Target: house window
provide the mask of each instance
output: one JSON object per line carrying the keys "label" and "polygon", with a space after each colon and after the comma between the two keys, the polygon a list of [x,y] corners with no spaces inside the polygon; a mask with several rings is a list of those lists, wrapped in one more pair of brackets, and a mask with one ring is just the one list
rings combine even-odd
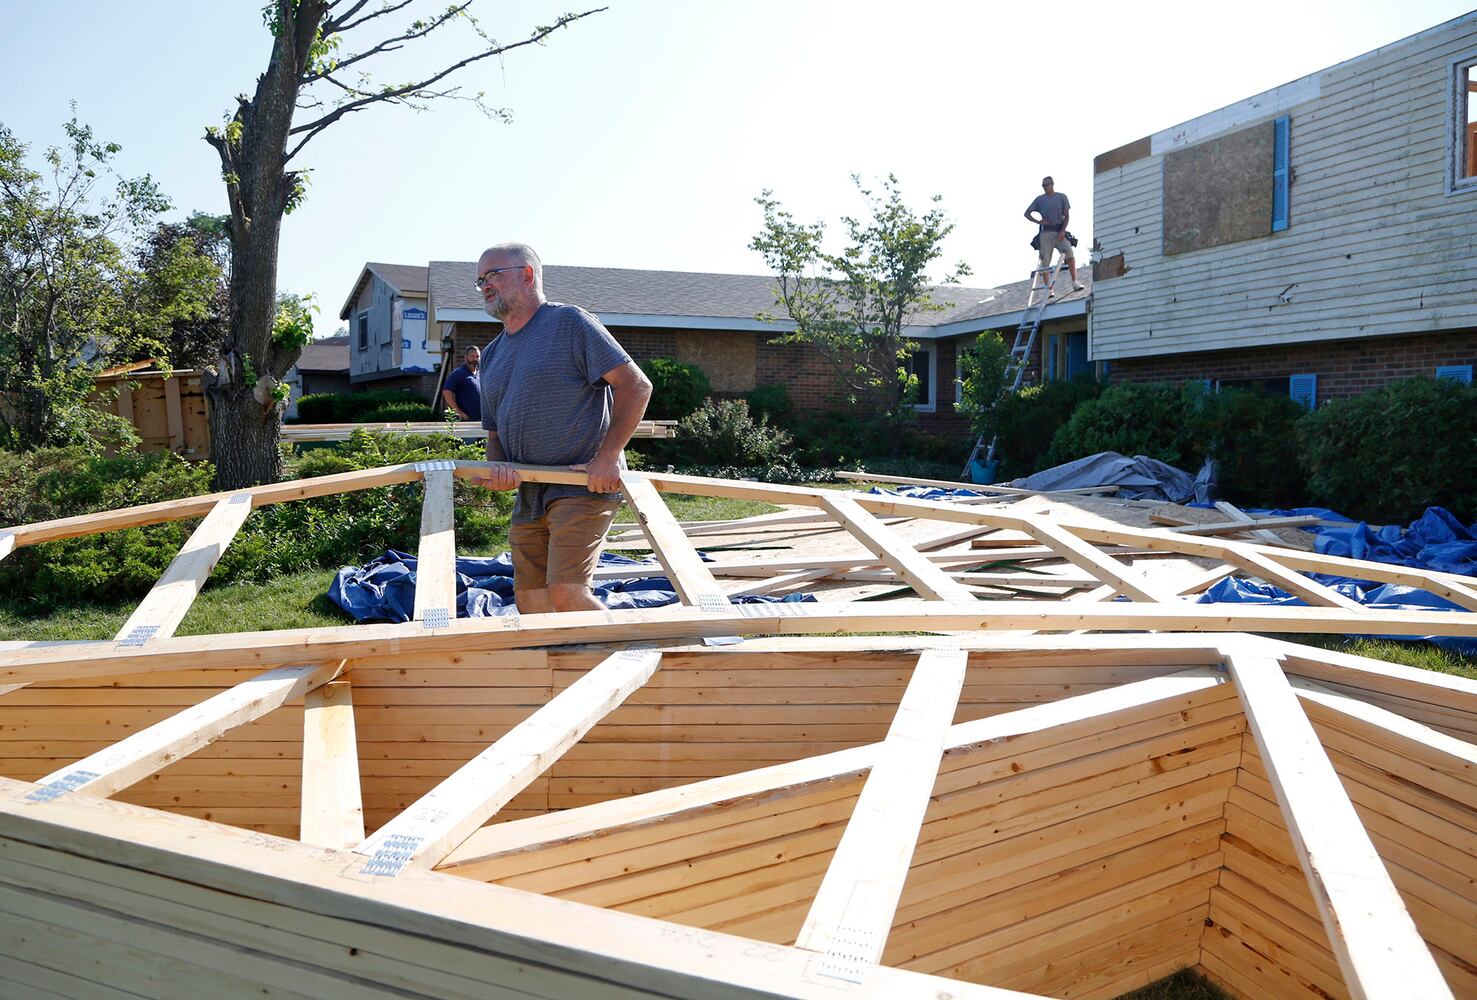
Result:
{"label": "house window", "polygon": [[1087,356],[1087,331],[1079,331],[1062,334],[1047,335],[1043,360],[1046,379],[1051,380],[1072,378],[1091,371]]}
{"label": "house window", "polygon": [[934,377],[936,365],[936,347],[932,344],[920,345],[919,349],[908,354],[903,361],[901,367],[909,374],[917,377],[918,383],[913,405],[919,412],[935,412],[936,408]]}
{"label": "house window", "polygon": [[1460,97],[1463,108],[1464,132],[1463,150],[1465,154],[1463,178],[1477,177],[1477,102],[1473,96],[1477,91],[1477,68],[1468,65],[1460,75],[1461,91]]}
{"label": "house window", "polygon": [[1469,58],[1453,65],[1451,104],[1451,190],[1477,190],[1477,59]]}
{"label": "house window", "polygon": [[361,312],[356,317],[358,341],[357,345],[359,350],[367,350],[369,346],[369,316],[368,312]]}

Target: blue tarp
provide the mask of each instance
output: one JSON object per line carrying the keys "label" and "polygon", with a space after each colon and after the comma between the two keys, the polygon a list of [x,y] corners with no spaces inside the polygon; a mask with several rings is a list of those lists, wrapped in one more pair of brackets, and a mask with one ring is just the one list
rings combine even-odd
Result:
{"label": "blue tarp", "polygon": [[[342,567],[329,586],[328,598],[360,622],[377,621],[404,622],[412,619],[415,599],[416,556],[388,549],[385,554],[360,567]],[[506,552],[496,557],[460,557],[456,560],[457,582],[457,618],[482,617],[517,613],[513,593],[513,574],[510,556]],[[609,609],[651,608],[676,603],[678,599],[670,581],[663,575],[601,581],[593,593]],[[749,596],[732,598],[732,603],[796,603],[816,600],[812,595],[793,594],[784,598]],[[602,553],[600,566],[644,565],[621,555]]]}
{"label": "blue tarp", "polygon": [[[1319,553],[1477,577],[1477,525],[1464,526],[1445,508],[1430,507],[1404,530],[1396,526],[1372,527],[1325,508],[1299,508],[1283,511],[1253,511],[1267,516],[1312,515],[1339,523],[1305,527],[1316,536],[1315,547]],[[1465,610],[1447,599],[1414,588],[1393,584],[1365,587],[1357,580],[1324,574],[1310,574],[1312,578],[1374,610]],[[1221,601],[1234,603],[1299,604],[1305,603],[1277,587],[1228,578],[1202,594],[1200,602]],[[1439,636],[1381,636],[1387,638],[1415,641],[1423,640],[1466,655],[1477,655],[1477,639]]]}

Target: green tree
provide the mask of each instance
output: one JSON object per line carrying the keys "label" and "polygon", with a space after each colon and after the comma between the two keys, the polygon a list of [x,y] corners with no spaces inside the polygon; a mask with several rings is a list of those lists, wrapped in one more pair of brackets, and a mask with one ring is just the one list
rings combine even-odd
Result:
{"label": "green tree", "polygon": [[[905,335],[906,326],[928,313],[945,309],[949,304],[935,301],[926,269],[942,255],[941,243],[954,228],[934,195],[931,209],[920,215],[905,203],[896,177],[888,175],[879,194],[864,187],[859,175],[851,178],[869,207],[869,218],[841,217],[847,242],[838,254],[825,250],[826,223],[799,223],[766,189],[756,201],[764,212],[763,228],[748,245],[761,253],[776,277],[776,301],[797,328],[770,342],[814,345],[833,367],[850,404],[868,404],[899,426],[914,416],[910,404],[917,392],[917,378],[907,371],[906,358],[919,346]],[[953,283],[971,272],[962,261],[940,280],[943,285]]]}
{"label": "green tree", "polygon": [[[101,141],[74,117],[63,126],[68,142],[45,151],[46,176],[26,165],[28,146],[0,123],[0,396],[0,431],[7,446],[24,449],[76,443],[95,447],[132,433],[127,423],[86,403],[96,372],[108,364],[162,353],[144,280],[127,251],[135,232],[170,206],[149,176],[129,180],[116,176],[111,163],[121,147]],[[108,178],[116,182],[110,194],[100,187]]]}
{"label": "green tree", "polygon": [[961,381],[960,402],[956,409],[971,416],[973,434],[990,440],[999,433],[1000,419],[1000,405],[1007,388],[1006,372],[1011,354],[998,331],[986,331],[978,336],[975,342],[966,349],[961,346],[960,362],[962,377]]}
{"label": "green tree", "polygon": [[[495,120],[507,120],[508,111],[486,105],[481,94],[464,94],[445,80],[466,66],[542,41],[559,28],[598,11],[564,15],[513,43],[499,43],[470,12],[473,0],[463,0],[416,18],[412,0],[272,0],[263,7],[263,19],[273,38],[270,56],[251,96],[241,94],[224,126],[207,128],[205,139],[218,153],[229,206],[230,266],[228,320],[216,362],[206,382],[218,487],[233,488],[280,479],[282,468],[278,444],[282,395],[278,386],[301,352],[301,343],[278,339],[277,278],[279,243],[283,219],[304,197],[308,171],[293,164],[308,144],[345,117],[381,103],[423,109],[442,99],[469,100]],[[417,75],[410,83],[376,82],[369,70],[389,60],[403,60],[406,49],[454,25],[467,28],[473,36],[467,57]]]}
{"label": "green tree", "polygon": [[174,368],[200,369],[213,364],[227,328],[229,243],[224,227],[225,217],[196,212],[183,222],[159,223],[144,239],[138,253],[138,265],[143,274],[150,315],[159,326],[156,335],[163,341],[165,356]]}

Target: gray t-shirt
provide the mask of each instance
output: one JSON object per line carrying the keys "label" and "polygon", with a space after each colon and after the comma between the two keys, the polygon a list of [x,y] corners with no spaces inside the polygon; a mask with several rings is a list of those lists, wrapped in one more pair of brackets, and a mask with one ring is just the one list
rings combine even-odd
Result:
{"label": "gray t-shirt", "polygon": [[1042,220],[1042,230],[1060,230],[1066,214],[1070,208],[1070,204],[1066,195],[1060,192],[1055,192],[1049,195],[1044,193],[1036,197],[1028,208],[1027,212],[1035,211],[1040,213]]}
{"label": "gray t-shirt", "polygon": [[[574,306],[545,302],[519,331],[501,334],[483,350],[479,376],[483,428],[496,432],[506,458],[519,464],[566,465],[587,462],[595,457],[610,427],[611,391],[602,375],[632,359],[593,314]],[[547,504],[558,497],[592,495],[583,486],[523,483],[519,488],[512,520],[520,523],[541,519]],[[618,502],[618,494],[594,494]]]}

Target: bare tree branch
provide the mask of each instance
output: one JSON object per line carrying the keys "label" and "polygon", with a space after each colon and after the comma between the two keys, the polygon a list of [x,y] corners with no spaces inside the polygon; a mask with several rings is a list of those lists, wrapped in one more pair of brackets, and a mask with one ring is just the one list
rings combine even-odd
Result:
{"label": "bare tree branch", "polygon": [[[396,51],[404,47],[401,43],[422,38],[461,14],[470,6],[472,0],[466,2],[448,9],[418,29],[414,28],[400,35],[383,40],[372,48],[335,62],[331,69],[303,75],[303,85],[310,84],[324,77],[329,72],[335,72],[374,56],[385,52]],[[325,38],[329,32],[324,31]]]}
{"label": "bare tree branch", "polygon": [[415,0],[402,0],[398,3],[394,3],[367,14],[355,21],[348,20],[366,4],[368,0],[359,0],[341,16],[325,23],[323,27],[323,33],[325,37],[334,33],[343,33],[354,29],[375,18],[398,11],[410,5]]}
{"label": "bare tree branch", "polygon": [[[378,102],[392,102],[396,99],[414,95],[440,80],[472,63],[538,42],[569,23],[608,9],[599,7],[579,14],[562,15],[553,25],[541,27],[524,40],[488,50],[460,61],[418,82],[395,87],[376,94],[364,96],[341,106],[334,111],[314,121],[292,128],[288,135],[307,133],[288,153],[283,162],[290,162],[312,138],[346,115]],[[448,94],[429,94],[425,96],[451,96]]]}

